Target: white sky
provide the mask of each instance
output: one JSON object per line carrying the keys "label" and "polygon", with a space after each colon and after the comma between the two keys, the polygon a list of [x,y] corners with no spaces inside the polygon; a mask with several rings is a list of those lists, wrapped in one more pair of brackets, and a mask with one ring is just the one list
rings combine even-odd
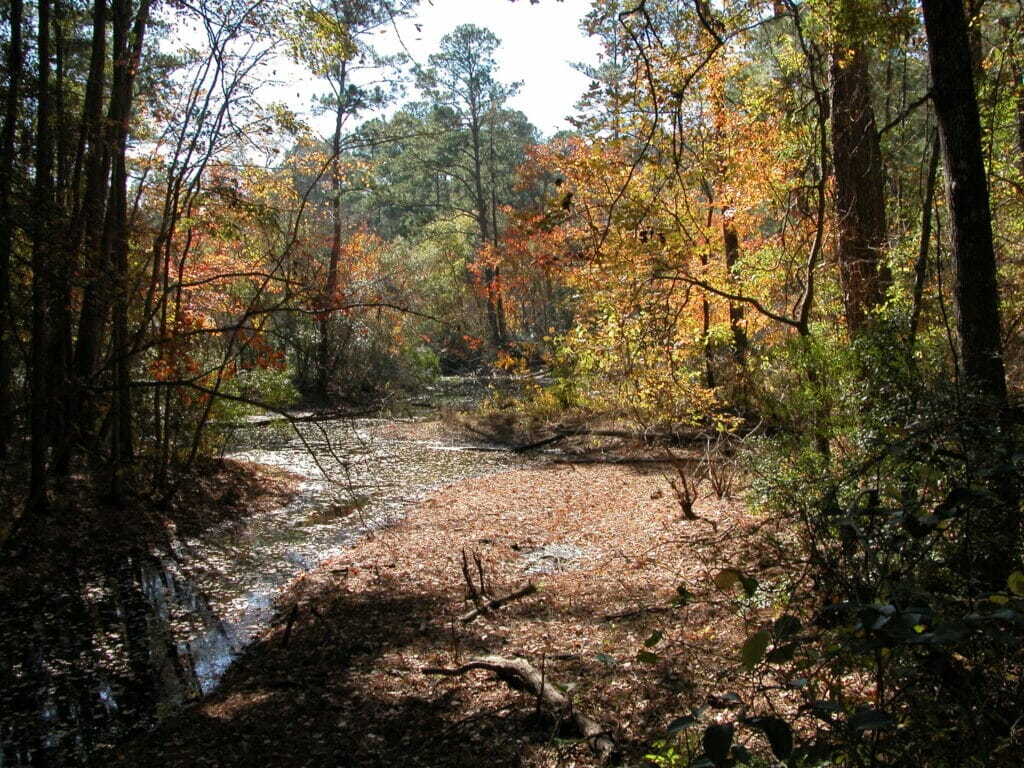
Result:
{"label": "white sky", "polygon": [[[470,23],[489,29],[502,41],[496,55],[499,64],[498,79],[504,82],[524,81],[520,92],[509,105],[520,110],[547,136],[568,126],[565,117],[574,113],[573,105],[585,91],[590,82],[570,65],[574,62],[596,63],[598,45],[579,30],[579,22],[591,8],[591,0],[542,0],[537,4],[522,0],[421,0],[416,16],[399,25],[402,41],[417,63],[426,64],[427,56],[437,50],[440,38],[461,24]],[[374,46],[383,52],[398,44],[395,33],[381,34]]]}
{"label": "white sky", "polygon": [[[532,123],[547,137],[570,126],[565,118],[574,114],[573,104],[587,91],[588,79],[573,68],[572,63],[597,64],[599,45],[580,30],[579,23],[591,9],[591,0],[541,0],[536,4],[523,0],[421,0],[414,15],[399,21],[396,29],[383,30],[367,41],[380,53],[393,53],[405,49],[416,63],[425,65],[430,54],[437,51],[440,39],[461,24],[470,23],[490,30],[502,41],[496,53],[499,81],[506,83],[523,81],[518,95],[510,100],[509,105],[524,112]],[[266,79],[259,89],[264,100],[283,102],[296,111],[322,135],[329,135],[333,128],[331,116],[314,115],[314,99],[327,91],[327,85],[314,80],[296,64],[280,55],[268,61]],[[161,41],[172,52],[186,43],[202,48],[206,39],[195,24],[182,23],[175,35]],[[415,88],[409,85],[409,99],[416,98]]]}

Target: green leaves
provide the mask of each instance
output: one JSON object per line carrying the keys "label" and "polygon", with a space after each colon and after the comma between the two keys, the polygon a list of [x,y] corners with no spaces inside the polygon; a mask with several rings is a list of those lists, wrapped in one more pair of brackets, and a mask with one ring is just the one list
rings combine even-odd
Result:
{"label": "green leaves", "polygon": [[716,587],[723,591],[727,591],[739,581],[740,577],[740,571],[730,568],[721,571],[713,577],[713,581]]}
{"label": "green leaves", "polygon": [[788,614],[780,617],[775,621],[772,631],[775,641],[780,642],[789,639],[801,631],[802,627],[801,621],[797,618]]}
{"label": "green leaves", "polygon": [[721,591],[729,591],[737,582],[741,585],[747,597],[753,597],[759,586],[757,579],[746,574],[740,570],[735,568],[727,568],[718,572],[713,578],[713,582]]}
{"label": "green leaves", "polygon": [[741,651],[741,658],[744,666],[750,671],[761,662],[764,657],[771,639],[771,633],[767,630],[762,629],[750,636],[745,642]]}
{"label": "green leaves", "polygon": [[[790,661],[794,658],[798,646],[796,642],[785,643],[784,641],[792,639],[802,628],[802,623],[795,616],[784,615],[775,621],[771,629],[763,628],[750,635],[743,644],[741,651],[741,659],[743,664],[749,671],[766,659],[771,663],[782,663]],[[774,644],[772,650],[768,652],[768,648]]]}
{"label": "green leaves", "polygon": [[663,637],[663,633],[660,630],[656,630],[645,640],[644,645],[647,648],[651,648],[655,646],[660,642]]}
{"label": "green leaves", "polygon": [[668,733],[673,735],[681,732],[699,723],[696,716],[692,715],[688,715],[674,720],[670,723],[667,729]]}
{"label": "green leaves", "polygon": [[682,583],[676,586],[676,596],[673,598],[672,605],[676,607],[682,607],[690,604],[693,598],[693,593]]}
{"label": "green leaves", "polygon": [[646,664],[655,664],[660,660],[659,656],[650,650],[647,650],[656,646],[663,638],[663,634],[661,630],[655,630],[648,636],[644,642],[644,649],[639,652],[636,657],[638,662]]}
{"label": "green leaves", "polygon": [[[765,736],[775,757],[784,761],[792,754],[794,746],[793,731],[789,724],[781,718],[773,716],[754,716],[711,723],[705,728],[701,738],[703,754],[689,764],[690,768],[748,764],[754,759],[746,744],[736,742],[737,725],[742,725],[760,732]],[[668,735],[678,735],[699,724],[704,707],[689,714],[673,720],[667,728]],[[730,709],[742,703],[738,696],[730,693],[718,698],[722,706]]]}
{"label": "green leaves", "polygon": [[725,766],[728,761],[729,753],[735,733],[735,726],[731,723],[718,723],[708,726],[702,737],[702,744],[706,756],[716,766]]}
{"label": "green leaves", "polygon": [[858,712],[849,718],[848,724],[851,730],[855,732],[862,732],[882,729],[890,726],[894,723],[892,717],[883,711],[876,709],[867,709]]}
{"label": "green leaves", "polygon": [[669,733],[675,734],[680,733],[688,728],[690,728],[697,724],[697,719],[692,715],[688,715],[684,717],[678,718],[669,723]]}
{"label": "green leaves", "polygon": [[341,18],[330,10],[307,4],[296,9],[294,25],[283,25],[281,32],[289,44],[294,61],[306,64],[316,76],[328,76],[337,69],[339,62],[348,62],[358,53],[358,47],[352,35],[353,28],[360,26]]}
{"label": "green leaves", "polygon": [[788,723],[777,717],[767,716],[765,717],[754,717],[743,719],[744,723],[764,733],[775,756],[781,760],[788,758],[793,749],[793,735],[792,730]]}

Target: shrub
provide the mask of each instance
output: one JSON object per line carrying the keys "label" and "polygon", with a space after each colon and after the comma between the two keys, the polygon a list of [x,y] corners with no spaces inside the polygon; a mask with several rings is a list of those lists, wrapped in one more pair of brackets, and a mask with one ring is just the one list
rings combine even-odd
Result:
{"label": "shrub", "polygon": [[792,723],[800,741],[790,762],[810,766],[841,756],[845,765],[1010,765],[1019,759],[1018,717],[1024,697],[1024,579],[1020,566],[1019,506],[1022,472],[1019,435],[969,403],[969,398],[934,375],[922,375],[920,359],[906,354],[891,332],[864,337],[831,362],[831,374],[839,374],[845,383],[815,404],[829,408],[829,455],[792,432],[761,444],[750,501],[765,513],[784,516],[799,535],[807,578],[792,611],[802,630],[784,643],[768,642],[758,660],[802,698]]}

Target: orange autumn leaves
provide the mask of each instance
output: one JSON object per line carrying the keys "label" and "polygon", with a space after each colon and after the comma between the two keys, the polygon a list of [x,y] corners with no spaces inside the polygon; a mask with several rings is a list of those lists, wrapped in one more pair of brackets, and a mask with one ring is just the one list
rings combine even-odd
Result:
{"label": "orange autumn leaves", "polygon": [[[736,335],[730,324],[741,323],[744,336],[783,333],[778,323],[755,312],[737,312],[750,299],[786,317],[804,289],[801,273],[817,226],[803,174],[803,153],[779,151],[811,140],[798,125],[760,108],[756,98],[746,110],[724,104],[720,86],[680,109],[693,117],[688,124],[676,121],[672,130],[654,135],[642,154],[633,139],[607,135],[563,138],[535,148],[522,172],[522,183],[546,189],[539,206],[513,213],[501,250],[506,261],[540,271],[564,287],[576,322],[556,342],[562,356],[614,402],[628,403],[646,419],[686,420],[707,412],[722,381],[723,364],[709,374],[709,355],[725,356]],[[727,258],[726,229],[739,247]]]}

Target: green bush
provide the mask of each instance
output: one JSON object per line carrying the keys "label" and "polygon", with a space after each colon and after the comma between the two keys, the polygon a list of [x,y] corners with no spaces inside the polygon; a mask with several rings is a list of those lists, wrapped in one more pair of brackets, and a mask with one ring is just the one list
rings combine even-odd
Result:
{"label": "green bush", "polygon": [[769,670],[802,699],[792,725],[799,741],[789,763],[812,766],[833,760],[848,765],[1012,765],[1019,759],[1019,715],[1024,698],[1024,577],[1021,573],[1020,502],[1023,470],[1019,435],[950,384],[919,354],[908,354],[893,330],[883,328],[827,358],[811,350],[826,367],[813,399],[800,392],[790,396],[784,407],[825,412],[829,452],[809,443],[797,429],[760,444],[750,493],[752,504],[764,513],[782,516],[799,536],[801,550],[793,563],[808,575],[789,610],[801,629],[794,637],[767,643],[756,664]]}

